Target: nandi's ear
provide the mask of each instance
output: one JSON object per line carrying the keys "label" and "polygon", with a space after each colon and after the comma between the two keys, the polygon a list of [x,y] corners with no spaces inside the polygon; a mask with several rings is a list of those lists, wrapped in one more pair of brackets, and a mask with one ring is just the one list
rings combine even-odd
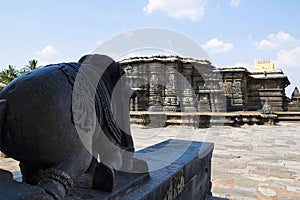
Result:
{"label": "nandi's ear", "polygon": [[114,61],[113,59],[108,56],[104,55],[94,54],[88,54],[90,55],[86,55],[79,59],[78,63],[85,64],[89,64],[102,68],[106,68],[111,65]]}
{"label": "nandi's ear", "polygon": [[84,66],[88,66],[89,67],[97,73],[101,75],[107,70],[114,61],[113,59],[105,55],[93,54],[88,54],[90,55],[86,55],[81,58],[78,63],[79,63]]}
{"label": "nandi's ear", "polygon": [[[125,82],[125,78],[121,79],[122,77],[125,73],[125,72],[121,66],[118,62],[114,62],[109,66],[108,71],[109,77],[113,84],[114,87],[117,83],[117,82],[121,80],[123,83],[124,86]],[[123,85],[122,87],[124,87]]]}

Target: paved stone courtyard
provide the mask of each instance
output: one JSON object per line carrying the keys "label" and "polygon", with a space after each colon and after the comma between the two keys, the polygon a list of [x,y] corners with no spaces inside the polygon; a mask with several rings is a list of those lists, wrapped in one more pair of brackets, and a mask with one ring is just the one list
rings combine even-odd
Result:
{"label": "paved stone courtyard", "polygon": [[[300,123],[283,122],[275,126],[246,126],[239,127],[219,126],[203,129],[195,129],[191,127],[177,126],[171,126],[163,128],[147,128],[136,126],[132,126],[132,131],[135,142],[136,148],[138,150],[165,140],[170,138],[177,139],[192,140],[209,142],[213,142],[215,146],[212,163],[212,192],[214,197],[240,200],[241,199],[280,199],[284,200],[293,199],[300,199]],[[18,163],[10,158],[0,158],[0,168],[15,172],[15,177],[18,178]]]}

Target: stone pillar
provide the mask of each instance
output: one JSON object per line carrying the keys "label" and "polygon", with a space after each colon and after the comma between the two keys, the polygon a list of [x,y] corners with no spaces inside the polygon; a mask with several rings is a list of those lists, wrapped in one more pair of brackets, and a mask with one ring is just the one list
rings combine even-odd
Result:
{"label": "stone pillar", "polygon": [[148,73],[147,68],[148,66],[144,64],[138,64],[134,69],[135,80],[134,87],[136,93],[135,106],[135,110],[146,110],[147,108],[148,101],[147,92],[148,78]]}
{"label": "stone pillar", "polygon": [[191,77],[193,70],[192,66],[190,65],[184,65],[182,69],[182,74],[184,77],[184,79],[180,80],[181,84],[181,106],[182,110],[180,111],[189,112],[193,112],[197,111],[196,105],[196,101],[193,88],[192,88],[191,84],[192,82]]}
{"label": "stone pillar", "polygon": [[130,100],[130,104],[129,105],[130,111],[135,111],[135,104],[136,96],[135,98],[131,98]]}
{"label": "stone pillar", "polygon": [[130,65],[125,68],[127,81],[136,94],[136,96],[130,100],[130,111],[146,110],[148,105],[148,92],[147,94],[148,88],[148,73],[147,68],[148,66],[144,64],[140,64],[138,65],[134,65],[130,66]]}
{"label": "stone pillar", "polygon": [[143,65],[140,66],[140,75],[139,73],[140,79],[140,89],[138,97],[138,110],[143,110],[143,111],[147,110],[148,106],[148,99],[149,93],[148,95],[149,80],[149,76],[148,65],[143,64]]}
{"label": "stone pillar", "polygon": [[171,66],[167,66],[166,73],[167,81],[165,91],[165,97],[163,105],[164,105],[164,110],[167,111],[174,111],[172,112],[178,111],[179,107],[178,108],[179,104],[177,97],[178,93],[178,80],[176,70],[174,66],[170,65]]}
{"label": "stone pillar", "polygon": [[[133,67],[129,65],[130,66],[126,66],[125,70],[126,78],[127,82],[133,90],[135,90],[134,86],[135,82],[136,74],[135,76]],[[135,109],[135,105],[136,97],[131,99],[130,100],[130,104],[129,106],[131,111],[134,111]]]}
{"label": "stone pillar", "polygon": [[209,89],[210,99],[210,103],[211,111],[214,112],[218,112],[219,110],[220,104],[219,100],[220,101],[218,94],[219,86],[219,82],[216,74],[212,72],[210,72],[208,78]]}
{"label": "stone pillar", "polygon": [[[133,66],[131,74],[132,80],[131,86],[133,90],[137,91],[138,89],[139,91],[139,73],[138,66]],[[133,100],[132,105],[132,109],[136,111],[138,110],[138,101],[139,97],[138,96],[134,96],[136,97]]]}
{"label": "stone pillar", "polygon": [[154,63],[149,66],[150,74],[150,78],[149,97],[149,106],[148,110],[151,111],[163,111],[163,106],[162,104],[163,100],[162,96],[163,82],[164,72],[164,68],[158,63]]}
{"label": "stone pillar", "polygon": [[195,84],[196,84],[196,94],[198,102],[197,108],[198,112],[206,112],[210,111],[210,105],[208,92],[206,86],[205,79],[203,78],[203,74],[200,74],[202,75],[198,77],[198,79]]}
{"label": "stone pillar", "polygon": [[139,89],[135,90],[136,96],[135,101],[132,103],[134,103],[134,107],[136,111],[146,111],[148,106],[148,102],[147,89],[143,88],[137,88]]}

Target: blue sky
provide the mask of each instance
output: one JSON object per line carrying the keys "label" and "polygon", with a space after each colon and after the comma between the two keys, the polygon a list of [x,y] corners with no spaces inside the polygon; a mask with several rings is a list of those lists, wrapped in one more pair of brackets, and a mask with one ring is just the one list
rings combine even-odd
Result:
{"label": "blue sky", "polygon": [[19,68],[24,67],[30,59],[37,59],[41,65],[66,61],[77,61],[82,55],[92,52],[101,42],[122,32],[145,27],[156,27],[176,31],[190,38],[205,49],[215,66],[244,66],[251,70],[255,59],[273,59],[277,69],[282,69],[289,77],[292,84],[287,90],[289,96],[295,85],[300,86],[300,27],[300,1],[296,0],[180,0],[112,0],[108,1],[100,0],[54,0],[50,1],[36,0],[21,1],[11,0],[1,2],[0,15],[1,36],[0,41],[0,69],[4,68],[11,64]]}

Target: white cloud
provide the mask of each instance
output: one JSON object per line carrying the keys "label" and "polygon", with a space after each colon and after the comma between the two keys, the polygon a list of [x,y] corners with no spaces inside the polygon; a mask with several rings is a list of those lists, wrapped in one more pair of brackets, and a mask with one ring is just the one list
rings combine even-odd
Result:
{"label": "white cloud", "polygon": [[267,36],[267,38],[255,43],[256,49],[266,51],[266,54],[268,50],[274,53],[274,51],[278,53],[276,55],[277,57],[275,63],[279,68],[300,67],[300,39],[292,37],[290,34],[283,31],[279,31],[278,33],[272,33]]}
{"label": "white cloud", "polygon": [[277,54],[277,63],[281,68],[290,67],[299,67],[300,65],[300,46],[297,47],[290,50],[284,50],[286,49],[280,50]]}
{"label": "white cloud", "polygon": [[281,31],[280,30],[277,34],[273,33],[269,34],[267,38],[268,39],[264,39],[259,42],[255,42],[254,44],[258,50],[279,49],[288,48],[294,47],[298,45],[300,45],[300,40],[298,40],[294,38],[289,34],[285,32]]}
{"label": "white cloud", "polygon": [[37,52],[38,55],[42,57],[47,58],[54,56],[58,54],[58,52],[53,46],[49,45],[46,46],[46,47],[41,50]]}
{"label": "white cloud", "polygon": [[240,3],[240,0],[231,0],[230,6],[233,7],[238,7]]}
{"label": "white cloud", "polygon": [[148,4],[145,6],[143,10],[147,13],[151,14],[156,11],[162,11],[167,13],[169,17],[180,18],[187,18],[194,21],[202,19],[205,14],[204,8],[207,1],[205,0],[181,0],[177,1],[171,0],[148,0]]}
{"label": "white cloud", "polygon": [[235,46],[231,43],[226,43],[216,38],[215,38],[208,41],[204,44],[202,46],[203,49],[209,53],[213,53],[213,54],[225,52],[232,50],[234,47]]}
{"label": "white cloud", "polygon": [[57,62],[61,56],[59,52],[51,45],[47,45],[46,47],[37,52],[36,51],[37,56],[38,64],[43,66],[44,65],[45,65]]}
{"label": "white cloud", "polygon": [[277,48],[277,45],[272,42],[271,42],[267,40],[261,40],[259,43],[255,42],[256,48],[260,50],[269,49],[273,49]]}

